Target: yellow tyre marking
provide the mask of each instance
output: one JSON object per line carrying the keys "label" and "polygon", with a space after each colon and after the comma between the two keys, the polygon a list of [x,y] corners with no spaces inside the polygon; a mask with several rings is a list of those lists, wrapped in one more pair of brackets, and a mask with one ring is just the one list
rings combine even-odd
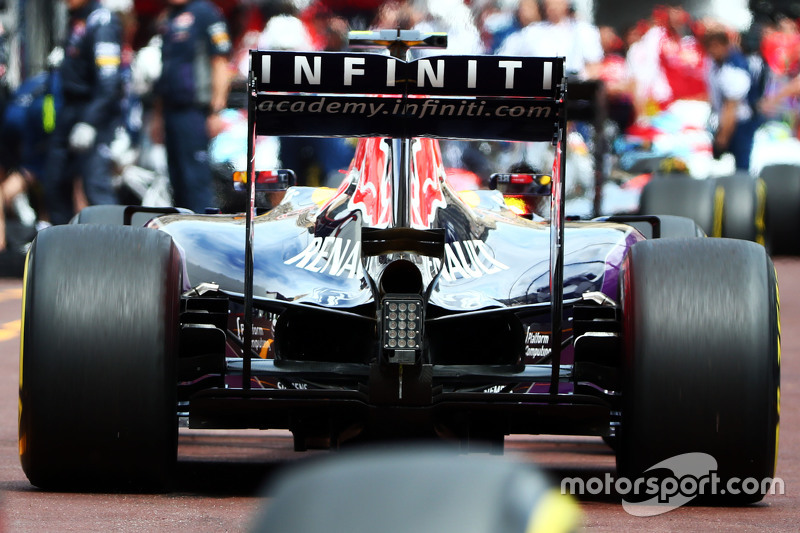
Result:
{"label": "yellow tyre marking", "polygon": [[[22,304],[21,317],[19,322],[20,348],[19,373],[19,385],[21,393],[23,385],[23,361],[25,310],[27,280],[31,256],[29,248],[26,256],[21,293]],[[18,418],[19,438],[18,436],[19,455],[22,456],[26,450],[26,436],[22,431],[21,420],[23,411],[22,398],[19,394]]]}
{"label": "yellow tyre marking", "polygon": [[756,241],[758,244],[765,245],[765,241],[766,225],[765,221],[766,199],[766,184],[764,180],[759,177],[756,181],[756,200],[755,219]]}
{"label": "yellow tyre marking", "polygon": [[577,531],[581,521],[581,513],[578,505],[573,498],[555,489],[551,489],[543,495],[535,507],[528,521],[526,533],[552,533]]}
{"label": "yellow tyre marking", "polygon": [[714,195],[714,211],[713,218],[712,237],[722,237],[722,232],[723,216],[725,191],[723,186],[720,185],[716,187]]}

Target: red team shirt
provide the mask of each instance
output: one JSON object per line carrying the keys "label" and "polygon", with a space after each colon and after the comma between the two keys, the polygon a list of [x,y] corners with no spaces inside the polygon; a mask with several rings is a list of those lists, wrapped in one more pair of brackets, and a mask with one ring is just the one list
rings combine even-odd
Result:
{"label": "red team shirt", "polygon": [[702,48],[693,36],[680,37],[671,35],[665,32],[661,39],[659,54],[660,63],[672,92],[671,101],[683,99],[705,99],[707,95],[704,64],[705,58]]}

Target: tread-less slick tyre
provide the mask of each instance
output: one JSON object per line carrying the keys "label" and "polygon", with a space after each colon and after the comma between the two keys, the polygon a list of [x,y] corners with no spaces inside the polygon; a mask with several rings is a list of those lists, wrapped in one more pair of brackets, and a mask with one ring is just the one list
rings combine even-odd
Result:
{"label": "tread-less slick tyre", "polygon": [[715,180],[696,179],[684,176],[656,176],[644,187],[640,200],[640,214],[647,215],[674,215],[693,219],[708,236],[720,237],[722,230],[723,196]]}
{"label": "tread-less slick tyre", "polygon": [[24,286],[20,380],[19,446],[23,470],[32,484],[42,488],[61,490],[162,490],[168,488],[174,476],[177,453],[176,376],[180,275],[179,253],[168,235],[151,229],[96,225],[63,225],[42,231],[34,242],[28,256]]}
{"label": "tread-less slick tyre", "polygon": [[766,166],[760,174],[766,185],[767,237],[771,253],[775,255],[800,255],[800,166],[785,164]]}
{"label": "tread-less slick tyre", "polygon": [[[617,458],[619,475],[634,480],[659,462],[687,453],[699,452],[710,455],[717,461],[716,473],[722,489],[732,478],[763,480],[774,476],[778,440],[780,344],[778,291],[774,267],[763,246],[751,242],[727,239],[667,239],[640,242],[632,247],[625,262],[623,278],[623,334],[626,339],[622,417]],[[763,485],[753,494],[734,494],[729,491],[706,494],[699,500],[721,504],[743,504],[763,499]]]}

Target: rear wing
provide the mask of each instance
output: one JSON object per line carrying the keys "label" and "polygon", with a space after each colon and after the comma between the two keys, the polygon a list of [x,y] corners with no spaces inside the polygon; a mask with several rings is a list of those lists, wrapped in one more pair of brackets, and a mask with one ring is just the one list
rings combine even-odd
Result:
{"label": "rear wing", "polygon": [[[433,56],[407,61],[394,56],[372,53],[330,52],[251,51],[248,84],[248,152],[245,260],[244,343],[246,355],[252,351],[253,295],[253,229],[256,183],[254,146],[257,135],[281,136],[388,137],[406,139],[413,137],[550,142],[556,149],[552,175],[550,261],[551,311],[551,353],[552,369],[550,392],[555,399],[558,392],[562,342],[564,258],[564,175],[566,155],[566,82],[563,57]],[[411,34],[397,30],[393,40],[366,36],[361,39],[375,45],[385,45],[398,54],[414,44]],[[250,389],[250,357],[243,357],[244,390]]]}
{"label": "rear wing", "polygon": [[296,136],[381,136],[402,138],[419,137],[516,141],[553,141],[564,113],[565,90],[563,58],[483,56],[435,56],[406,61],[384,54],[357,52],[321,52],[251,51],[250,90],[254,98],[256,133],[260,135]]}

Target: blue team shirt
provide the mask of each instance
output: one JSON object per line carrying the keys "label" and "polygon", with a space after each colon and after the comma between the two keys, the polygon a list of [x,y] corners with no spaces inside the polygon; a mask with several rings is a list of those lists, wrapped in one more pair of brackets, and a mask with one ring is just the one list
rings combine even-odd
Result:
{"label": "blue team shirt", "polygon": [[219,9],[208,0],[194,0],[184,5],[172,7],[160,29],[163,40],[162,47],[162,75],[156,86],[156,92],[161,95],[166,106],[186,107],[191,106],[205,107],[211,102],[211,81],[210,60],[213,55],[228,55],[232,47],[226,24]]}
{"label": "blue team shirt", "polygon": [[119,102],[121,94],[121,25],[118,17],[95,1],[91,1],[83,8],[70,13],[69,34],[65,47],[65,55],[60,70],[64,97],[69,101],[80,100],[86,107],[83,113],[83,120],[97,127],[120,113]]}
{"label": "blue team shirt", "polygon": [[721,64],[709,59],[711,64],[707,76],[707,82],[709,89],[709,98],[714,112],[720,112],[723,102],[731,100],[737,102],[736,121],[745,121],[751,119],[755,110],[751,98],[751,94],[756,88],[746,59],[739,51],[732,50]]}

